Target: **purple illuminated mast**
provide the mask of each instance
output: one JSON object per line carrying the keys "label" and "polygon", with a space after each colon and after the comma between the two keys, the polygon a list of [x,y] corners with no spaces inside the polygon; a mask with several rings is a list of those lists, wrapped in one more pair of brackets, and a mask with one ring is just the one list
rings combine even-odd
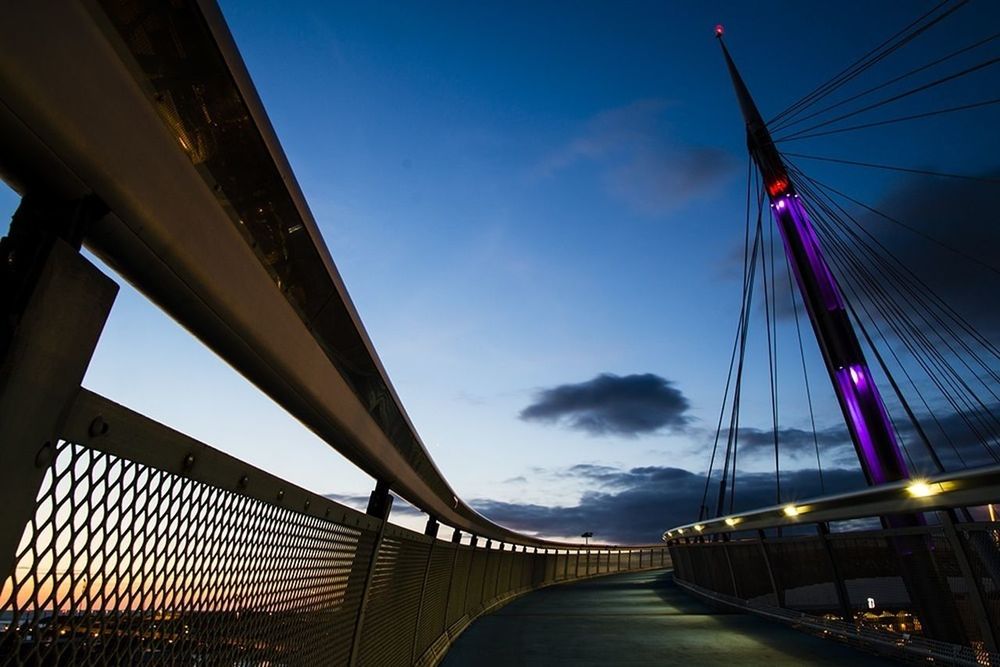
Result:
{"label": "purple illuminated mast", "polygon": [[909,474],[889,421],[884,405],[864,357],[859,341],[847,314],[839,287],[824,258],[818,238],[765,124],[722,39],[722,27],[717,25],[716,30],[746,124],[749,151],[761,174],[770,200],[772,213],[779,230],[803,300],[863,469],[869,484],[876,485],[908,478]]}

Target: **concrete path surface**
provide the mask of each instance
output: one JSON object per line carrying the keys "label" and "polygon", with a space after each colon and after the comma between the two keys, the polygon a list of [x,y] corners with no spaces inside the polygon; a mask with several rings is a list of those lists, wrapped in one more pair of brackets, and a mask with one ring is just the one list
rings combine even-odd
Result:
{"label": "concrete path surface", "polygon": [[606,576],[575,584],[554,586],[529,594],[474,622],[459,638],[444,658],[441,667],[459,667],[580,665],[722,665],[727,667],[805,665],[847,665],[854,667],[896,664],[831,641],[824,640],[752,615],[722,613],[694,599],[674,584],[669,570]]}

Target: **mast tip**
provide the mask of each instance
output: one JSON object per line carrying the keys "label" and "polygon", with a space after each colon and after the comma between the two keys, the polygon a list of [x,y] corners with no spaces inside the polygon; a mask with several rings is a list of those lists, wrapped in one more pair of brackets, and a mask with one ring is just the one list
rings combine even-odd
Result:
{"label": "mast tip", "polygon": [[721,24],[717,24],[714,29],[714,33],[717,38],[721,38],[723,36],[724,32],[724,26]]}

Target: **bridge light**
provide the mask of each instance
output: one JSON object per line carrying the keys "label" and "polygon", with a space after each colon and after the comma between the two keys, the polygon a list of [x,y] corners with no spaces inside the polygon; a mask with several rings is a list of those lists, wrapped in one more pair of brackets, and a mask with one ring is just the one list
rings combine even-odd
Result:
{"label": "bridge light", "polygon": [[725,524],[731,527],[732,527],[739,523],[741,519],[733,517],[729,517],[724,520]]}
{"label": "bridge light", "polygon": [[787,178],[783,176],[778,176],[776,179],[767,185],[768,193],[773,197],[783,193],[787,190],[789,184]]}
{"label": "bridge light", "polygon": [[922,480],[915,480],[908,485],[906,489],[910,496],[918,498],[923,497],[927,497],[935,495],[941,491],[941,484],[931,484]]}
{"label": "bridge light", "polygon": [[677,530],[678,534],[682,534],[684,533],[684,529],[682,528],[678,528]]}
{"label": "bridge light", "polygon": [[788,517],[797,517],[800,513],[800,509],[793,505],[789,505],[783,508],[783,513]]}
{"label": "bridge light", "polygon": [[705,527],[704,525],[699,524],[694,526],[694,529],[699,532],[703,531]]}

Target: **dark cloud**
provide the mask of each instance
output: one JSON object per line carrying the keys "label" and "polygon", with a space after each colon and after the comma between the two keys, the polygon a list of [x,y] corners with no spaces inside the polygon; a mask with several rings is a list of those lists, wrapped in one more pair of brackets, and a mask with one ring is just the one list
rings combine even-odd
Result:
{"label": "dark cloud", "polygon": [[[982,307],[996,302],[995,294],[1000,284],[1000,264],[994,249],[1000,246],[1000,184],[914,175],[902,178],[879,200],[864,202],[885,217],[834,194],[833,198],[884,246],[877,251],[885,258],[889,252],[947,303],[983,331],[995,335],[1000,333],[1000,309]],[[791,318],[793,313],[789,292],[789,274],[781,256],[774,267],[776,288],[775,311],[779,318]],[[720,261],[720,274],[730,280],[742,280],[744,253],[742,245],[733,245]],[[857,295],[870,312],[886,315],[875,303],[869,290],[857,284]],[[832,265],[833,253],[826,232],[819,230],[827,256]],[[1000,180],[1000,170],[991,170],[972,175],[985,179]],[[763,290],[757,290],[757,308],[763,313]],[[832,266],[841,283],[850,283],[837,266]],[[776,252],[784,252],[779,238],[775,236]],[[800,319],[805,317],[799,305]],[[756,278],[760,280],[759,263]]]}
{"label": "dark cloud", "polygon": [[[971,409],[960,411],[941,409],[933,417],[927,412],[918,413],[917,418],[931,444],[947,471],[992,464],[1000,462],[1000,402]],[[817,430],[816,436],[824,469],[857,467],[857,455],[846,426],[839,425]],[[778,428],[779,450],[783,464],[795,463],[808,464],[814,461],[816,444],[812,431],[798,428]],[[917,474],[935,474],[937,470],[916,427],[906,419],[897,419],[895,423],[897,432],[908,455],[908,462]],[[739,428],[738,451],[742,461],[770,461],[773,456],[774,439],[773,429]],[[728,433],[722,432],[721,442],[725,442]]]}
{"label": "dark cloud", "polygon": [[[939,412],[936,420],[925,414],[918,415],[918,419],[945,468],[949,470],[1000,463],[1000,402],[962,411]],[[900,430],[918,469],[922,472],[936,472],[926,453],[926,448],[913,425],[907,422],[900,425]]]}
{"label": "dark cloud", "polygon": [[671,104],[663,100],[642,100],[624,107],[604,111],[591,119],[580,134],[565,146],[551,154],[535,168],[536,176],[546,178],[581,162],[597,163],[600,167],[602,181],[608,193],[622,201],[635,211],[647,215],[663,215],[708,194],[731,176],[738,161],[731,154],[714,147],[683,144],[675,140],[665,116]]}
{"label": "dark cloud", "polygon": [[[369,495],[357,495],[349,494],[327,493],[325,497],[341,504],[363,512],[367,510],[369,499]],[[394,496],[391,513],[394,515],[423,516],[424,513],[398,496]]]}
{"label": "dark cloud", "polygon": [[[795,428],[779,428],[777,432],[779,447],[782,452],[798,452],[804,450],[813,451],[817,442],[822,451],[827,451],[827,448],[849,446],[851,442],[849,433],[845,426],[836,426],[823,429],[818,429],[815,433],[810,430]],[[755,453],[762,450],[772,451],[774,444],[774,430],[744,427],[738,430],[738,442],[742,453]],[[723,438],[728,434],[723,433]]]}
{"label": "dark cloud", "polygon": [[[1000,263],[995,249],[1000,247],[1000,184],[913,175],[901,181],[874,208],[914,229],[915,233],[870,212],[859,218],[902,262],[957,311],[990,333],[1000,333],[1000,309],[983,305],[996,303],[996,294],[1000,281]],[[1000,170],[992,170],[975,175],[988,179],[1000,180]],[[954,252],[927,238],[934,239],[959,251]],[[983,268],[982,263],[991,265],[996,272]]]}
{"label": "dark cloud", "polygon": [[[602,466],[596,482],[617,487],[612,491],[594,491],[585,493],[578,504],[573,506],[551,506],[480,499],[470,503],[479,511],[493,520],[514,529],[556,537],[574,537],[591,530],[597,540],[609,543],[649,543],[658,541],[664,530],[697,519],[705,483],[704,475],[676,468],[652,466],[617,470],[613,480],[609,470]],[[774,473],[741,473],[737,482],[735,511],[769,506],[776,503]],[[802,499],[820,494],[818,476],[813,469],[782,472],[783,500]],[[826,493],[838,493],[865,487],[864,480],[859,470],[834,469],[824,472]],[[579,476],[589,480],[589,472],[581,470]]]}
{"label": "dark cloud", "polygon": [[602,374],[586,382],[562,385],[539,392],[534,403],[523,409],[519,415],[522,420],[564,424],[569,427],[593,435],[614,435],[635,436],[653,433],[663,428],[680,429],[688,424],[689,401],[671,382],[653,373],[622,376]]}

